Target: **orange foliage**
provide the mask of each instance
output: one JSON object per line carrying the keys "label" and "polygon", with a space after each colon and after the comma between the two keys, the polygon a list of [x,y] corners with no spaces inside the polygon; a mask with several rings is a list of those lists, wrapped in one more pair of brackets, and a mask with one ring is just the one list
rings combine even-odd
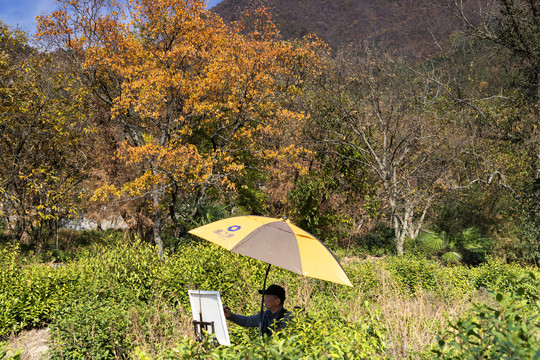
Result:
{"label": "orange foliage", "polygon": [[229,27],[217,16],[206,10],[204,1],[154,0],[131,0],[127,2],[99,0],[83,1],[59,0],[61,10],[38,17],[38,37],[67,49],[80,64],[85,77],[92,82],[95,94],[107,104],[112,119],[124,129],[127,139],[119,149],[118,159],[138,169],[131,180],[116,187],[109,183],[96,193],[96,198],[103,198],[107,194],[137,196],[149,191],[163,193],[172,184],[188,193],[203,184],[217,186],[229,190],[234,189],[233,179],[240,174],[249,159],[291,161],[296,168],[301,168],[300,163],[293,160],[306,152],[296,140],[305,118],[302,113],[285,109],[301,89],[303,76],[317,65],[316,59],[317,41],[301,45],[281,41],[264,9],[257,9],[245,23]]}

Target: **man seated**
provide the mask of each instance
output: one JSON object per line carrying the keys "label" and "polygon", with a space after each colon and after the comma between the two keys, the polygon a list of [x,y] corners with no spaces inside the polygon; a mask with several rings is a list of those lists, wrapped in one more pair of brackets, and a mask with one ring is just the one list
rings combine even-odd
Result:
{"label": "man seated", "polygon": [[[272,284],[264,292],[264,304],[267,310],[263,312],[261,328],[261,313],[249,316],[245,316],[233,313],[228,306],[224,306],[224,314],[226,318],[236,324],[246,328],[251,327],[260,327],[263,334],[270,336],[278,330],[285,328],[292,319],[292,315],[283,305],[286,298],[284,288],[278,285]],[[263,294],[263,290],[259,290],[259,294]]]}

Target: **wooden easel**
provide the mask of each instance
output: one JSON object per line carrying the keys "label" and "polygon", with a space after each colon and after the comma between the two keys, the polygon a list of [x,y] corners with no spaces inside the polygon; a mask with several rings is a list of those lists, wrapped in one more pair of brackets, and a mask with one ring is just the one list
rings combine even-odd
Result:
{"label": "wooden easel", "polygon": [[209,343],[215,346],[223,345],[230,346],[230,342],[226,325],[226,320],[224,314],[219,292],[214,291],[188,290],[192,311],[192,322],[196,340],[205,344]]}
{"label": "wooden easel", "polygon": [[[203,321],[202,311],[199,314],[200,317],[200,321],[195,320],[191,321],[193,322],[195,336],[196,338],[199,342],[203,341],[204,337],[203,336],[208,333],[211,328],[211,334],[215,334],[215,328],[214,321],[208,322]],[[217,342],[217,339],[214,338],[214,341]]]}

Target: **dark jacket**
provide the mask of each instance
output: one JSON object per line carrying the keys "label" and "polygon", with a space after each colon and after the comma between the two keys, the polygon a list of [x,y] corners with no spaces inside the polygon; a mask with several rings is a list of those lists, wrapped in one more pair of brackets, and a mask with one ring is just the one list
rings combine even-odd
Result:
{"label": "dark jacket", "polygon": [[[283,308],[273,314],[268,310],[264,311],[263,315],[262,324],[262,333],[271,336],[273,332],[286,327],[288,323],[293,318],[291,312]],[[230,320],[234,323],[243,327],[260,327],[260,313],[253,315],[249,316],[245,316],[236,314],[232,314]]]}

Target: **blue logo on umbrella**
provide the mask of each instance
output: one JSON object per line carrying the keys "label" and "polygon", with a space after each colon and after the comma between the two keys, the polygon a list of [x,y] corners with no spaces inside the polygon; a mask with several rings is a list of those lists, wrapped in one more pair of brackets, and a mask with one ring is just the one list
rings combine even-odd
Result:
{"label": "blue logo on umbrella", "polygon": [[237,230],[241,229],[241,226],[237,225],[234,225],[227,228],[227,230],[231,232],[237,231]]}

